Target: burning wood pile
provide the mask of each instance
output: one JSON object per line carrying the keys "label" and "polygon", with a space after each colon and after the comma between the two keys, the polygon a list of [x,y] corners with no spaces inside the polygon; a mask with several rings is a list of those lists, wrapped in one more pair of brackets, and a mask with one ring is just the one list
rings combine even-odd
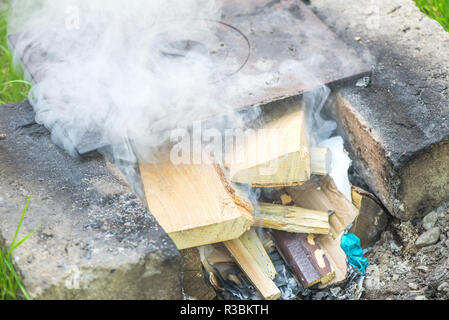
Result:
{"label": "burning wood pile", "polygon": [[[252,129],[220,156],[204,161],[175,164],[169,160],[154,162],[142,161],[140,156],[152,148],[166,148],[166,132],[202,119],[210,119],[229,112],[237,114],[241,111],[295,98],[317,88],[369,74],[370,68],[350,50],[300,1],[224,1],[221,9],[205,8],[193,0],[180,6],[182,10],[167,10],[165,2],[138,1],[127,9],[80,2],[74,12],[82,12],[87,20],[73,29],[58,27],[67,21],[65,6],[53,6],[53,1],[47,1],[52,17],[59,17],[52,27],[42,24],[41,11],[31,10],[33,18],[9,35],[10,44],[34,83],[32,104],[39,122],[51,130],[53,141],[76,157],[99,149],[117,163],[134,163],[139,159],[139,167],[148,208],[185,256],[193,255],[204,268],[208,279],[219,293],[231,289],[223,283],[232,283],[241,288],[249,281],[262,299],[276,299],[281,296],[280,271],[287,264],[304,288],[325,287],[345,280],[347,272],[346,256],[340,247],[340,237],[359,214],[350,200],[350,191],[342,192],[331,173],[331,165],[339,156],[310,136],[314,124],[304,102],[295,102],[288,108],[264,108]],[[185,285],[198,293],[188,295],[201,297],[202,269],[193,265],[184,271]],[[127,179],[137,192],[130,169]],[[237,277],[236,266],[245,275]],[[178,12],[178,16],[165,15],[170,11]],[[288,283],[290,278],[283,275],[282,280]],[[327,98],[327,91],[320,98]]]}
{"label": "burning wood pile", "polygon": [[174,164],[169,160],[163,162],[140,164],[140,170],[149,209],[182,252],[199,257],[210,281],[217,291],[223,290],[223,280],[242,286],[244,281],[235,274],[236,264],[263,299],[279,299],[281,292],[274,282],[277,271],[270,256],[278,252],[304,288],[317,287],[322,288],[345,280],[347,272],[346,256],[340,246],[340,237],[358,215],[358,210],[346,196],[339,191],[329,174],[333,156],[327,147],[310,146],[305,104],[299,103],[280,114],[279,110],[263,112],[260,118],[264,119],[257,128],[236,143],[232,151],[228,151],[222,164],[217,160],[210,163],[194,164]]}

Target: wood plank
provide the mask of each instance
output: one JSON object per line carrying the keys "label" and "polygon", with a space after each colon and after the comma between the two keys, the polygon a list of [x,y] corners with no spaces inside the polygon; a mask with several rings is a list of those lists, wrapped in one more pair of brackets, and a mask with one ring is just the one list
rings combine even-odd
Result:
{"label": "wood plank", "polygon": [[290,233],[282,231],[274,230],[272,233],[279,251],[286,262],[291,268],[298,279],[305,288],[308,288],[318,283],[327,283],[335,276],[335,272],[332,269],[329,261],[325,255],[324,251],[315,240],[315,235],[311,234]]}
{"label": "wood plank", "polygon": [[274,266],[263,245],[261,241],[254,228],[252,228],[246,232],[239,238],[242,243],[248,251],[252,256],[254,260],[262,269],[266,275],[268,277],[272,280],[274,279],[277,273]]}
{"label": "wood plank", "polygon": [[235,149],[230,150],[230,155],[227,155],[228,164],[230,171],[230,180],[234,182],[252,184],[253,187],[273,187],[299,185],[305,181],[309,180],[311,171],[305,105],[298,105],[276,118],[265,119],[265,124],[255,130],[246,138],[242,138],[237,141]]}
{"label": "wood plank", "polygon": [[255,225],[273,229],[286,231],[288,232],[303,233],[328,234],[330,229],[329,220],[329,215],[327,211],[318,211],[295,206],[288,206],[266,203],[258,202],[258,210],[254,217],[255,221]]}
{"label": "wood plank", "polygon": [[319,179],[319,183],[313,180],[309,181],[303,188],[285,188],[285,190],[292,198],[296,206],[300,206],[305,208],[324,211],[329,210],[336,211],[329,216],[330,232],[334,239],[338,237],[354,220],[358,216],[358,211],[354,206],[336,187],[331,177],[326,176]]}
{"label": "wood plank", "polygon": [[338,284],[342,282],[346,279],[347,271],[347,266],[346,255],[340,246],[340,242],[341,236],[334,240],[331,235],[320,235],[317,239],[318,243],[323,250],[327,259],[328,259],[335,274],[335,277],[329,282],[324,284],[320,284],[319,287],[322,288],[334,284]]}
{"label": "wood plank", "polygon": [[249,280],[264,299],[269,300],[273,300],[277,299],[281,296],[281,292],[270,278],[266,275],[261,267],[254,260],[252,255],[246,248],[240,239],[235,239],[233,240],[225,241],[224,244],[234,258],[238,265],[248,278]]}
{"label": "wood plank", "polygon": [[174,242],[179,249],[188,248],[237,238],[251,227],[254,221],[251,213],[253,209],[249,201],[241,197],[237,189],[227,181],[224,173],[218,165],[211,164],[191,165],[175,165],[169,161],[157,163],[141,164],[140,170],[148,207],[151,212]]}

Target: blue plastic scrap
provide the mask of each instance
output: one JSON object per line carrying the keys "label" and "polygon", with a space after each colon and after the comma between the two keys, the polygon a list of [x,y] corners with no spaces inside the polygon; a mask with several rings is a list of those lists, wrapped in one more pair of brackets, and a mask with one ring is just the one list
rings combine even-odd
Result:
{"label": "blue plastic scrap", "polygon": [[363,257],[363,250],[360,244],[360,240],[355,234],[347,233],[342,236],[341,241],[341,247],[345,253],[348,259],[348,263],[352,266],[360,271],[362,275],[365,275],[365,271],[369,263],[365,257]]}

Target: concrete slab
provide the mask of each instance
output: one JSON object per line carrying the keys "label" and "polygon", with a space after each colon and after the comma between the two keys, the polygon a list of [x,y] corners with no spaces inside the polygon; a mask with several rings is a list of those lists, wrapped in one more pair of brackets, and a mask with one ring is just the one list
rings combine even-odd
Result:
{"label": "concrete slab", "polygon": [[[449,199],[449,52],[449,34],[436,22],[427,17],[417,9],[411,0],[378,0],[374,1],[342,0],[329,1],[313,0],[310,7],[337,34],[373,66],[371,84],[366,88],[353,86],[340,90],[334,112],[341,125],[357,171],[392,214],[402,219],[409,219],[423,215]],[[366,55],[366,47],[372,56]]]}
{"label": "concrete slab", "polygon": [[27,197],[32,192],[31,202],[21,232],[22,237],[41,222],[39,230],[14,253],[14,260],[23,277],[24,285],[34,299],[182,299],[181,271],[182,267],[181,256],[170,239],[118,174],[112,174],[102,156],[79,159],[72,158],[51,142],[49,132],[43,127],[34,123],[34,114],[28,102],[0,106],[0,133],[6,135],[0,141],[0,242],[9,246]]}

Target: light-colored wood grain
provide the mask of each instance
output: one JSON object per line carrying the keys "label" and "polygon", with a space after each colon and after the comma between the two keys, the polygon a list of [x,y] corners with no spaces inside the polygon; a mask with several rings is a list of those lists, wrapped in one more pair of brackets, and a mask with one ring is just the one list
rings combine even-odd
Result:
{"label": "light-colored wood grain", "polygon": [[273,187],[299,185],[310,178],[310,154],[309,149],[305,110],[305,106],[298,106],[298,107],[278,117],[266,122],[263,126],[255,130],[245,138],[238,139],[236,143],[235,153],[231,152],[231,155],[227,157],[227,165],[230,169],[230,178],[232,182],[247,183],[251,184],[255,187]]}
{"label": "light-colored wood grain", "polygon": [[224,244],[234,258],[237,263],[241,269],[246,275],[250,281],[263,298],[267,300],[273,300],[277,299],[281,296],[281,292],[270,278],[265,274],[263,270],[255,260],[251,254],[244,245],[240,239],[235,239],[233,240],[225,241]]}
{"label": "light-colored wood grain", "polygon": [[224,173],[218,165],[211,164],[191,165],[175,165],[169,161],[157,163],[145,164],[140,164],[140,170],[148,207],[151,212],[179,249],[188,248],[237,238],[253,225],[252,205],[245,199],[241,198],[231,184],[227,182]]}
{"label": "light-colored wood grain", "polygon": [[340,246],[340,242],[341,236],[334,240],[330,235],[320,235],[317,240],[322,249],[323,249],[326,256],[330,263],[335,274],[335,276],[330,282],[319,285],[322,288],[332,284],[338,284],[346,279],[347,272],[347,268],[346,255]]}
{"label": "light-colored wood grain", "polygon": [[258,209],[254,217],[256,225],[260,225],[264,227],[279,230],[290,232],[301,233],[328,234],[330,229],[329,220],[329,216],[327,211],[318,211],[295,206],[288,206],[258,202]]}
{"label": "light-colored wood grain", "polygon": [[340,192],[338,190],[331,177],[325,176],[320,179],[320,183],[310,180],[304,188],[286,188],[285,190],[291,197],[296,206],[302,207],[315,210],[324,211],[331,210],[336,211],[329,216],[330,232],[334,239],[338,237],[354,220],[357,216],[359,212],[349,200]]}
{"label": "light-colored wood grain", "polygon": [[326,175],[330,173],[331,169],[331,161],[332,157],[331,152],[327,147],[312,147],[311,149],[310,147],[311,165],[311,172],[312,174],[321,175]]}
{"label": "light-colored wood grain", "polygon": [[252,228],[246,232],[239,238],[240,240],[253,257],[254,261],[261,267],[264,272],[269,278],[273,280],[277,273],[274,266],[263,245],[254,228]]}

